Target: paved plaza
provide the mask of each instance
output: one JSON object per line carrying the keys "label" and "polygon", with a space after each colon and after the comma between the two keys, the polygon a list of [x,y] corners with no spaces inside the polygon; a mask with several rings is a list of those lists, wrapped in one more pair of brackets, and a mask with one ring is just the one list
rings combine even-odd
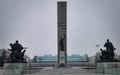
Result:
{"label": "paved plaza", "polygon": [[[96,73],[95,69],[83,69],[83,67],[79,67],[65,68],[58,68],[60,69],[51,67],[46,67],[42,69],[41,69],[37,72],[30,74],[21,74],[24,75],[120,75],[118,74],[96,74]],[[0,70],[0,75],[4,75],[2,74],[3,70]]]}
{"label": "paved plaza", "polygon": [[[38,72],[35,74],[81,74],[79,73],[84,74],[88,73],[88,72],[85,70],[81,68],[75,67],[71,68],[73,69],[69,68],[58,68],[60,69],[56,68],[49,67],[42,69]],[[95,74],[91,72],[90,72],[89,73],[89,74]]]}
{"label": "paved plaza", "polygon": [[21,74],[24,75],[119,75],[117,74],[96,74],[96,73],[95,69],[83,69],[83,67],[79,67],[65,68],[55,68],[51,67],[47,67],[45,68],[44,68],[37,72],[33,74]]}
{"label": "paved plaza", "polygon": [[3,70],[0,70],[0,75],[3,75],[3,72],[2,74]]}

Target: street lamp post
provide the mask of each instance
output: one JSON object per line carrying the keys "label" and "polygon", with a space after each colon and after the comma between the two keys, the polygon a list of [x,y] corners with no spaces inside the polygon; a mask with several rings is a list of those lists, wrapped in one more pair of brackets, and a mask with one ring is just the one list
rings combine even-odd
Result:
{"label": "street lamp post", "polygon": [[99,46],[101,45],[97,44],[96,46],[98,51],[99,51]]}

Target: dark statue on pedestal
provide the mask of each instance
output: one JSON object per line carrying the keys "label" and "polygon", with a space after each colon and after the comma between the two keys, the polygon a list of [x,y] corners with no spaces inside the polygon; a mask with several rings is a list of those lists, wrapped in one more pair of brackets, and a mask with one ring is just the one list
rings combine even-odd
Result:
{"label": "dark statue on pedestal", "polygon": [[115,56],[114,51],[115,50],[116,50],[111,42],[110,43],[108,38],[107,41],[104,45],[105,48],[106,46],[106,50],[104,50],[100,49],[102,55],[100,57],[100,61],[109,61],[107,62],[112,61],[116,61],[118,60],[114,59],[114,54]]}
{"label": "dark statue on pedestal", "polygon": [[16,42],[14,44],[10,43],[11,50],[10,48],[9,51],[11,51],[10,58],[8,61],[9,62],[25,62],[24,55],[25,51],[26,51],[22,45],[20,44],[19,43],[17,39]]}

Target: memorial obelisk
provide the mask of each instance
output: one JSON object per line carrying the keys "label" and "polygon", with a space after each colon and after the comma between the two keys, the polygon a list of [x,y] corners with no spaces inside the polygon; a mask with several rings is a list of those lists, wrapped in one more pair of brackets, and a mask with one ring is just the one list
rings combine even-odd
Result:
{"label": "memorial obelisk", "polygon": [[58,65],[62,66],[66,66],[67,62],[67,35],[66,37],[67,33],[67,2],[65,1],[58,1],[57,4],[57,16],[58,30]]}

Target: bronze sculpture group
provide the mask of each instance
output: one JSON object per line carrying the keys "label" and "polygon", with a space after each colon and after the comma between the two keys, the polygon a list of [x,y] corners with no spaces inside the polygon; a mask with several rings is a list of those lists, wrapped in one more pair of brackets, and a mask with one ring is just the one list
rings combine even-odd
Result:
{"label": "bronze sculpture group", "polygon": [[106,46],[106,50],[104,50],[100,49],[102,55],[100,57],[100,61],[107,61],[108,62],[112,61],[116,61],[118,60],[114,59],[114,54],[115,56],[114,50],[116,50],[113,45],[109,40],[108,38],[107,41],[104,45],[105,48]]}
{"label": "bronze sculpture group", "polygon": [[10,48],[9,51],[11,51],[9,62],[25,62],[24,55],[25,51],[26,51],[22,45],[20,44],[19,43],[17,39],[16,42],[14,44],[10,43],[11,50]]}

